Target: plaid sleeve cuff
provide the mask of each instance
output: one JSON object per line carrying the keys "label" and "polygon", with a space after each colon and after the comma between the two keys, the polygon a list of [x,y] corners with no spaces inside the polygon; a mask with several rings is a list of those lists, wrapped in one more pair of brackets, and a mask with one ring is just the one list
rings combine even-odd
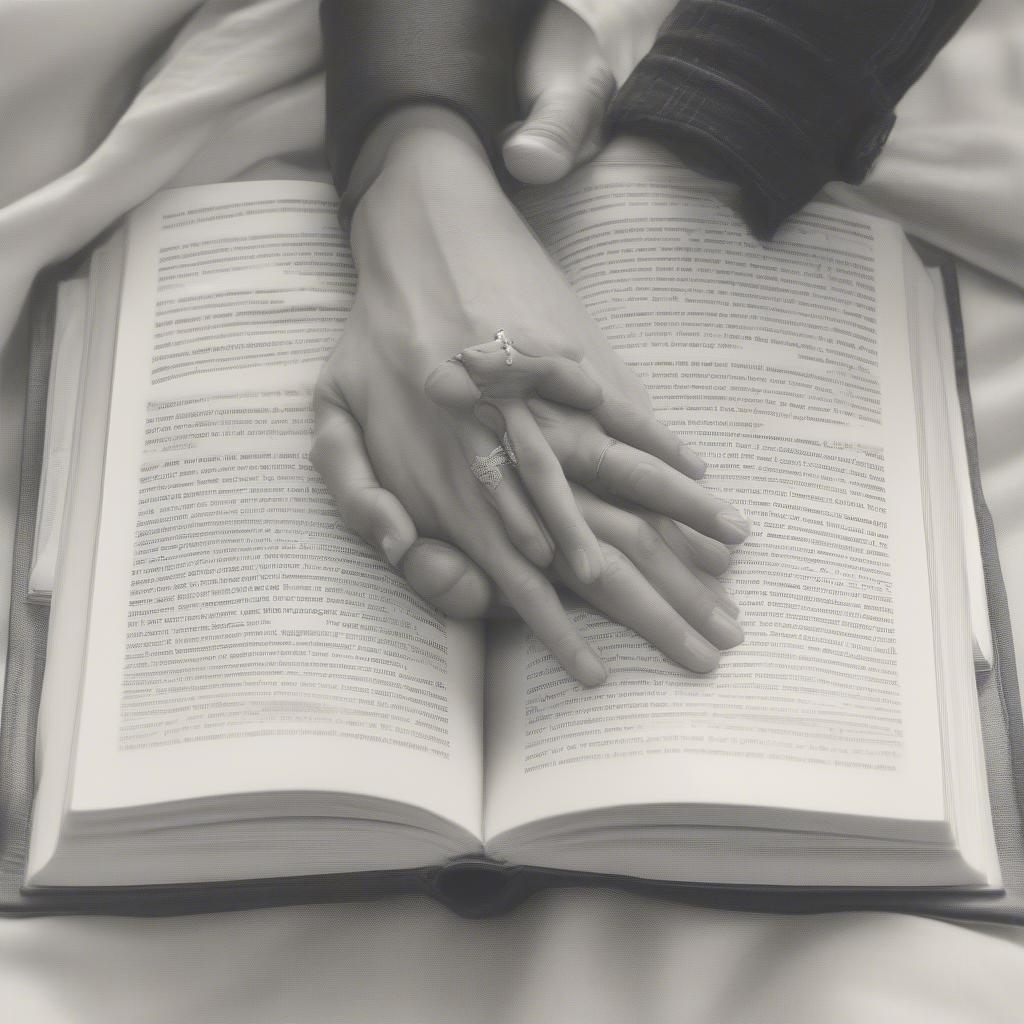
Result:
{"label": "plaid sleeve cuff", "polygon": [[894,124],[893,97],[881,73],[883,53],[896,39],[913,37],[932,4],[926,0],[712,0],[682,0],[668,20],[651,52],[636,68],[609,108],[609,125],[612,130],[650,135],[741,185],[746,221],[758,237],[769,237],[786,218],[814,196],[830,180],[862,181]]}

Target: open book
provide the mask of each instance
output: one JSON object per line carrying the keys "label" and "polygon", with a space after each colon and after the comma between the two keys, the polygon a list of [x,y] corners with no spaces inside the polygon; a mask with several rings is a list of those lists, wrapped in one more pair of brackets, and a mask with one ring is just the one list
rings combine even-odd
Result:
{"label": "open book", "polygon": [[573,617],[612,669],[608,684],[590,692],[573,683],[522,626],[445,621],[420,601],[378,554],[346,532],[309,461],[312,384],[345,321],[357,281],[328,186],[306,182],[249,182],[166,191],[149,202],[94,256],[85,290],[88,327],[38,729],[38,779],[27,878],[28,887],[163,885],[419,868],[462,857],[605,875],[742,886],[999,888],[975,689],[955,404],[941,290],[894,224],[825,205],[810,205],[769,246],[753,241],[716,188],[667,163],[587,167],[558,187],[523,192],[518,204],[619,352],[646,382],[660,415],[710,464],[705,484],[738,505],[755,525],[725,579],[742,608],[746,640],[709,676],[687,674],[629,631],[580,606]]}

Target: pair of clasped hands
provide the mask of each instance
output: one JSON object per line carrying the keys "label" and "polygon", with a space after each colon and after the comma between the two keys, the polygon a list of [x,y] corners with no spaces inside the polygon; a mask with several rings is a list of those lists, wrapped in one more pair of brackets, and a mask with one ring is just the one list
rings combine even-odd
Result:
{"label": "pair of clasped hands", "polygon": [[[313,461],[334,497],[344,524],[383,552],[416,592],[445,614],[463,618],[516,612],[577,682],[592,687],[607,679],[607,668],[564,609],[556,584],[574,593],[610,618],[634,629],[669,658],[693,672],[711,672],[723,651],[742,641],[736,606],[717,577],[729,566],[732,546],[744,540],[750,527],[740,512],[698,484],[705,464],[653,415],[644,386],[609,345],[555,264],[510,203],[474,130],[454,111],[427,105],[402,108],[381,119],[359,154],[346,199],[352,202],[351,243],[358,270],[357,295],[343,336],[317,384]],[[502,152],[510,173],[529,184],[554,181],[598,151],[602,116],[614,83],[589,27],[558,3],[545,9],[524,52],[519,81],[527,119],[509,132]],[[472,462],[499,449],[500,481],[493,488],[473,474]],[[518,464],[502,459],[505,436]],[[500,328],[513,347],[494,339]]]}

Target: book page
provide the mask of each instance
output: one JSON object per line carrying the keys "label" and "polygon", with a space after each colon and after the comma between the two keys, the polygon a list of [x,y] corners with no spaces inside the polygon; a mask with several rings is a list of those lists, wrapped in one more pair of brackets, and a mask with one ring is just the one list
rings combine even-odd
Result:
{"label": "book page", "polygon": [[71,810],[80,811],[262,791],[333,791],[414,804],[478,834],[481,802],[481,637],[475,627],[447,622],[409,591],[383,558],[341,527],[336,509],[309,461],[312,389],[320,366],[343,328],[354,290],[355,272],[335,219],[336,198],[328,187],[307,183],[260,182],[179,190],[159,196],[132,218],[116,354],[101,516]]}
{"label": "book page", "polygon": [[125,231],[122,226],[92,252],[89,265],[89,314],[85,322],[79,386],[68,471],[66,503],[74,508],[74,514],[61,516],[59,552],[49,617],[46,657],[35,739],[35,790],[26,878],[30,885],[38,870],[51,860],[59,844],[71,767],[83,669],[87,616],[82,612],[88,605],[95,578],[93,555],[99,520],[100,488],[112,372],[112,362],[125,252]]}
{"label": "book page", "polygon": [[944,808],[916,430],[898,231],[891,224],[823,206],[809,206],[768,245],[755,241],[717,193],[670,166],[602,166],[579,173],[568,187],[525,195],[520,205],[616,349],[646,383],[659,415],[709,463],[705,486],[736,504],[754,523],[752,537],[738,549],[725,581],[741,606],[746,639],[710,676],[693,675],[668,662],[636,635],[587,611],[576,613],[580,627],[611,667],[610,684],[588,692],[571,683],[535,641],[507,633],[493,646],[488,701],[487,837],[543,817],[597,807],[662,802],[786,808],[816,814],[942,821]]}
{"label": "book page", "polygon": [[929,268],[928,273],[934,288],[933,319],[938,338],[937,348],[942,368],[942,383],[950,432],[950,445],[964,545],[965,567],[968,585],[974,666],[976,670],[988,671],[994,662],[994,652],[979,528],[974,503],[963,418],[960,402],[953,352],[953,342],[941,269]]}
{"label": "book page", "polygon": [[48,604],[52,596],[77,408],[82,356],[85,346],[89,300],[89,284],[85,278],[76,277],[60,283],[57,292],[53,348],[47,394],[46,423],[31,567],[28,588],[30,601]]}

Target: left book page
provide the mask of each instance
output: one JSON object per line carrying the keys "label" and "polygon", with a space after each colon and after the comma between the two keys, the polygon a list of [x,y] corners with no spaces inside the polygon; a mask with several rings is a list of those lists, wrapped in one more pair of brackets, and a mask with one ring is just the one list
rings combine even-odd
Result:
{"label": "left book page", "polygon": [[476,836],[480,830],[482,775],[482,640],[477,630],[437,617],[378,555],[341,527],[336,509],[309,462],[312,390],[320,366],[343,330],[355,287],[355,270],[335,219],[336,200],[329,187],[305,182],[252,182],[174,190],[151,200],[130,219],[118,329],[76,744],[67,801],[70,814],[203,801],[211,814],[227,794],[327,792],[413,805]]}
{"label": "left book page", "polygon": [[30,602],[48,604],[52,595],[72,444],[82,357],[86,332],[89,298],[89,281],[82,277],[73,277],[61,283],[57,292],[54,335],[48,388],[43,462],[41,471],[31,569],[28,587]]}

